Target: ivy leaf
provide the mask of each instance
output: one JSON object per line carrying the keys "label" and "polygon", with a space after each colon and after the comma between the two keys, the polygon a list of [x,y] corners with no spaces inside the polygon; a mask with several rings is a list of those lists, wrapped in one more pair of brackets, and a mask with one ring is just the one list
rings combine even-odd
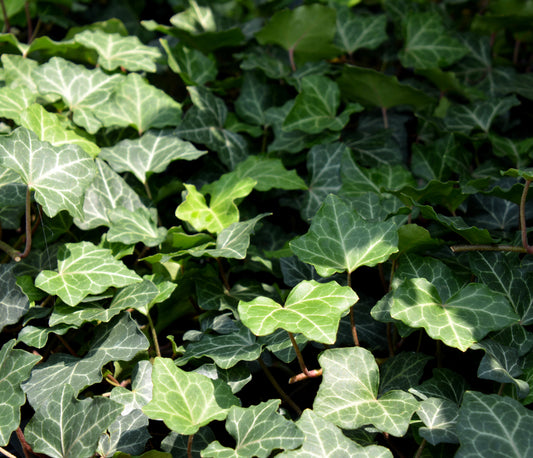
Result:
{"label": "ivy leaf", "polygon": [[348,8],[343,8],[338,10],[337,19],[337,29],[335,39],[335,44],[348,53],[352,54],[357,50],[362,48],[371,49],[375,49],[387,40],[386,26],[387,20],[385,14],[377,14],[365,16],[353,14]]}
{"label": "ivy leaf", "polygon": [[433,377],[419,385],[410,389],[410,392],[423,400],[431,398],[440,398],[449,400],[458,405],[462,402],[463,395],[466,389],[466,382],[463,377],[456,372],[445,368],[437,368],[433,370]]}
{"label": "ivy leaf", "polygon": [[[161,449],[172,454],[172,457],[185,457],[188,449],[188,437],[171,431],[163,440],[161,443]],[[199,429],[199,432],[195,433],[192,445],[192,453],[194,458],[200,457],[202,452],[209,444],[215,440],[215,436],[211,429],[207,426]]]}
{"label": "ivy leaf", "polygon": [[53,295],[58,295],[63,301],[72,306],[76,305],[90,294],[99,294],[111,286],[122,287],[136,282],[140,282],[141,278],[133,271],[129,270],[123,263],[115,259],[109,249],[99,248],[89,242],[82,242],[78,243],[67,243],[61,247],[58,253],[58,272],[44,270],[38,275],[35,282],[36,286]]}
{"label": "ivy leaf", "polygon": [[39,63],[31,59],[16,55],[8,54],[2,54],[1,60],[4,71],[4,76],[6,87],[14,88],[22,86],[28,88],[33,94],[38,95],[39,93],[35,82],[32,77],[32,72],[38,67]]}
{"label": "ivy leaf", "polygon": [[107,234],[107,240],[112,243],[119,242],[124,244],[131,245],[141,242],[149,247],[156,246],[163,242],[166,238],[167,230],[162,227],[157,227],[157,217],[146,208],[142,207],[135,210],[130,210],[123,208],[116,208],[109,212],[109,218],[111,223],[111,227]]}
{"label": "ivy leaf", "polygon": [[246,328],[240,324],[238,332],[222,335],[216,335],[204,334],[200,340],[186,345],[185,350],[185,354],[176,360],[176,364],[181,365],[185,364],[192,359],[198,359],[206,356],[212,359],[220,368],[225,369],[233,367],[240,361],[253,361],[259,358],[262,350],[262,346],[256,342],[255,336]]}
{"label": "ivy leaf", "polygon": [[299,190],[308,189],[302,178],[300,178],[295,170],[287,170],[280,159],[268,158],[261,156],[249,156],[246,160],[238,164],[234,171],[240,177],[249,177],[256,181],[255,189],[264,192],[272,189]]}
{"label": "ivy leaf", "polygon": [[57,147],[70,144],[74,144],[79,146],[93,158],[99,155],[100,149],[91,139],[81,135],[74,130],[66,128],[65,124],[61,122],[59,116],[47,111],[39,104],[32,104],[21,112],[20,124],[30,130],[37,134],[41,141],[46,141]]}
{"label": "ivy leaf", "polygon": [[360,217],[340,198],[330,194],[312,221],[309,231],[304,235],[290,242],[291,250],[303,261],[314,265],[320,275],[325,277],[337,272],[352,272],[361,265],[373,266],[388,259],[391,254],[397,252],[398,237],[396,226],[393,222],[368,222]]}
{"label": "ivy leaf", "polygon": [[488,395],[473,391],[466,391],[463,403],[459,411],[459,416],[457,426],[457,435],[461,445],[456,455],[459,458],[478,456],[492,456],[496,450],[500,456],[516,457],[516,458],[528,456],[533,452],[533,437],[530,433],[533,422],[533,413],[512,398],[495,395]]}
{"label": "ivy leaf", "polygon": [[423,327],[432,338],[441,340],[447,345],[465,351],[473,344],[483,338],[488,332],[501,329],[516,322],[518,316],[513,312],[507,299],[502,295],[493,292],[482,284],[469,284],[447,299],[441,298],[436,287],[424,278],[406,279],[394,292],[391,310],[391,316],[404,322],[413,328]]}
{"label": "ivy leaf", "polygon": [[[197,191],[194,185],[184,184],[187,191],[186,199],[176,208],[176,217],[191,224],[198,231],[207,230],[210,232],[217,233],[239,220],[239,212],[235,200],[246,196],[251,193],[256,183],[251,177],[240,178],[236,173],[230,173],[222,175],[220,179],[202,187],[201,193]],[[206,194],[210,194],[210,201],[208,206],[205,199]]]}
{"label": "ivy leaf", "polygon": [[37,96],[26,87],[18,87],[14,88],[6,87],[2,87],[0,90],[0,101],[1,105],[0,112],[0,117],[14,120],[17,124],[21,125],[21,119],[20,114],[28,107],[35,102]]}
{"label": "ivy leaf", "polygon": [[31,405],[34,409],[46,402],[53,392],[65,384],[65,380],[69,380],[68,384],[74,389],[76,394],[84,388],[100,381],[102,377],[101,368],[110,361],[130,361],[140,352],[148,349],[149,342],[128,313],[124,313],[98,328],[96,335],[87,354],[82,359],[68,354],[56,353],[32,371],[30,379],[22,385]]}
{"label": "ivy leaf", "polygon": [[267,124],[267,120],[264,112],[272,105],[272,101],[274,94],[271,86],[267,84],[263,75],[257,72],[246,72],[240,93],[235,103],[235,109],[240,118],[249,123],[255,125],[262,126]]}
{"label": "ivy leaf", "polygon": [[0,331],[6,326],[12,324],[17,323],[22,316],[27,312],[30,306],[28,298],[19,287],[17,284],[16,268],[17,264],[13,263],[9,263],[0,265]]}
{"label": "ivy leaf", "polygon": [[399,57],[404,67],[412,67],[416,69],[424,69],[438,67],[445,67],[450,65],[462,58],[469,50],[458,40],[452,37],[442,23],[441,16],[436,13],[429,12],[427,13],[417,13],[408,15],[403,27],[403,32],[405,39],[404,49],[401,52]]}
{"label": "ivy leaf", "polygon": [[422,401],[417,411],[417,414],[425,425],[419,429],[419,435],[433,445],[441,443],[459,443],[456,433],[456,429],[459,412],[458,406],[453,402],[447,399],[437,398],[432,397]]}
{"label": "ivy leaf", "polygon": [[339,54],[339,50],[332,44],[335,33],[336,25],[336,13],[334,9],[318,4],[300,6],[292,10],[286,9],[275,13],[267,24],[255,35],[260,44],[274,43],[281,46],[296,58],[300,62],[334,57]]}
{"label": "ivy leaf", "polygon": [[121,415],[108,427],[106,432],[102,434],[99,440],[96,452],[102,456],[118,456],[114,454],[119,450],[123,454],[128,454],[127,457],[140,454],[145,450],[146,443],[151,437],[147,428],[149,421],[147,417],[139,410],[135,410],[126,415]]}
{"label": "ivy leaf", "polygon": [[418,353],[406,352],[402,352],[387,360],[381,367],[381,380],[379,393],[382,394],[394,389],[407,390],[418,383],[422,375],[425,366],[432,357]]}
{"label": "ivy leaf", "polygon": [[170,429],[181,434],[195,434],[201,426],[205,426],[212,421],[225,419],[231,406],[239,403],[238,399],[234,396],[226,383],[219,380],[212,380],[203,375],[192,372],[186,372],[178,368],[171,359],[157,357],[154,361],[152,377],[154,387],[152,400],[141,409],[149,418],[163,420]]}
{"label": "ivy leaf", "polygon": [[73,114],[73,121],[80,126],[85,128],[89,133],[95,133],[102,125],[101,120],[94,114],[97,108],[108,103],[115,87],[122,78],[118,75],[107,75],[101,69],[88,70],[84,66],[74,64],[60,57],[53,57],[50,61],[34,70],[32,74],[40,94],[52,94],[60,96]]}
{"label": "ivy leaf", "polygon": [[151,128],[163,128],[169,126],[177,126],[181,121],[181,105],[163,91],[150,84],[138,74],[130,73],[117,84],[110,100],[106,103],[95,108],[95,114],[104,126],[123,127],[132,126],[141,134]]}
{"label": "ivy leaf", "polygon": [[94,454],[100,436],[115,419],[119,416],[123,406],[120,404],[103,397],[98,397],[79,401],[75,399],[75,391],[69,384],[63,384],[40,405],[35,414],[24,430],[25,437],[35,452],[59,458],[66,457],[90,457]]}
{"label": "ivy leaf", "polygon": [[345,65],[338,81],[342,96],[366,106],[375,106],[387,109],[399,105],[409,105],[418,110],[434,103],[433,99],[421,91],[406,84],[400,83],[395,76],[390,76],[372,69],[349,65]]}
{"label": "ivy leaf", "polygon": [[75,35],[74,41],[88,48],[94,49],[98,54],[98,59],[97,63],[105,69],[111,71],[121,67],[132,72],[140,71],[155,72],[156,68],[155,62],[161,55],[160,51],[155,47],[143,45],[139,39],[135,36],[124,37],[117,33],[109,33],[99,30],[86,30]]}
{"label": "ivy leaf", "polygon": [[322,284],[312,280],[310,281],[303,281],[293,288],[286,299],[285,306],[280,305],[270,298],[262,296],[248,302],[240,301],[238,307],[239,314],[243,323],[255,334],[259,336],[271,334],[277,329],[281,328],[293,333],[300,333],[309,339],[324,343],[333,344],[335,341],[340,319],[359,298],[350,287],[341,287],[334,281]]}
{"label": "ivy leaf", "polygon": [[136,140],[123,140],[112,147],[102,149],[99,157],[107,161],[116,172],[131,172],[143,183],[147,182],[149,176],[153,173],[160,173],[166,170],[170,163],[179,159],[191,161],[207,153],[197,149],[190,143],[179,138],[169,129],[162,130],[149,130]]}
{"label": "ivy leaf", "polygon": [[78,146],[74,145],[67,145],[60,147],[53,147],[47,142],[40,141],[34,133],[23,127],[19,127],[11,135],[0,137],[0,160],[3,166],[15,171],[35,194],[36,201],[42,205],[44,211],[48,216],[53,217],[62,210],[66,210],[74,216],[80,216],[83,203],[83,194],[93,179],[96,171],[93,161],[89,155]]}
{"label": "ivy leaf", "polygon": [[296,424],[300,430],[304,433],[305,438],[302,447],[295,450],[286,451],[278,455],[281,458],[336,458],[343,457],[392,458],[392,453],[384,447],[374,445],[365,447],[362,446],[345,436],[340,428],[316,414],[313,410],[306,409]]}
{"label": "ivy leaf", "polygon": [[103,161],[97,158],[95,164],[97,172],[95,177],[86,192],[82,216],[75,218],[74,223],[83,230],[91,229],[102,225],[111,226],[110,211],[117,208],[124,208],[128,210],[133,211],[144,207],[138,194],[127,184],[123,178],[116,173]]}
{"label": "ivy leaf", "polygon": [[19,349],[14,349],[17,340],[13,339],[5,343],[0,350],[0,393],[2,393],[2,403],[0,406],[0,415],[2,419],[0,426],[0,443],[3,447],[9,443],[11,434],[19,425],[21,416],[20,413],[20,408],[25,402],[25,395],[20,386],[22,382],[29,378],[32,368],[41,358],[41,357]]}
{"label": "ivy leaf", "polygon": [[205,457],[227,457],[225,456],[267,458],[274,449],[293,449],[301,445],[304,436],[294,424],[276,412],[281,401],[274,399],[248,408],[231,407],[226,420],[226,429],[237,442],[234,450],[223,446],[217,441],[211,443],[201,454]]}
{"label": "ivy leaf", "polygon": [[323,370],[323,379],[313,405],[314,412],[327,420],[344,429],[355,429],[361,426],[371,424],[380,430],[399,437],[404,435],[408,428],[411,417],[419,405],[412,395],[403,391],[395,390],[389,391],[378,398],[379,370],[372,353],[361,347],[346,348],[326,350],[319,357],[319,362]]}

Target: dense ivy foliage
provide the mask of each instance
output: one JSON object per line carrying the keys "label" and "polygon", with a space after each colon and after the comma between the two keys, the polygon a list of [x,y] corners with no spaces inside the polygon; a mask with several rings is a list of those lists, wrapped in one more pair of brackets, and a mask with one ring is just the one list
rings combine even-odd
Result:
{"label": "dense ivy foliage", "polygon": [[524,457],[533,455],[533,355],[533,249],[528,238],[533,212],[528,192],[532,180],[533,0],[342,0],[293,2],[285,0],[57,1],[2,0],[0,116],[0,249],[0,452],[5,456],[101,457],[344,457],[440,456]]}

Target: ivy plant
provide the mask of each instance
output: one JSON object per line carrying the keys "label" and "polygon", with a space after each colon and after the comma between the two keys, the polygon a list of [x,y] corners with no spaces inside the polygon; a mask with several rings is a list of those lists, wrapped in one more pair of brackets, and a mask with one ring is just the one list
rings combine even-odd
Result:
{"label": "ivy plant", "polygon": [[99,457],[442,457],[533,457],[533,247],[530,243],[532,162],[533,67],[532,2],[455,0],[311,0],[307,1],[189,0],[142,2],[3,1],[0,33],[0,454],[6,456]]}

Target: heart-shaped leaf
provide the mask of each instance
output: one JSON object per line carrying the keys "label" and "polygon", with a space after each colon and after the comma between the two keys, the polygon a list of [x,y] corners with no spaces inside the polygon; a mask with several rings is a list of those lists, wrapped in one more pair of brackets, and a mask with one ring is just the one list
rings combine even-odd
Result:
{"label": "heart-shaped leaf", "polygon": [[17,284],[16,267],[15,263],[0,265],[0,331],[6,326],[12,324],[17,323],[22,316],[28,311],[30,304],[27,296],[21,290]]}
{"label": "heart-shaped leaf", "polygon": [[422,401],[417,411],[417,414],[425,425],[419,429],[419,434],[432,445],[436,445],[440,443],[459,443],[456,433],[457,420],[459,411],[458,406],[453,402],[447,399],[437,398],[432,397]]}
{"label": "heart-shaped leaf", "polygon": [[303,261],[314,265],[320,275],[325,277],[337,272],[352,272],[358,267],[364,265],[373,266],[388,259],[391,254],[397,251],[398,237],[396,225],[391,222],[368,222],[360,217],[341,199],[333,195],[329,195],[315,217],[307,234],[291,241],[290,246],[292,251]]}
{"label": "heart-shaped leaf", "polygon": [[238,306],[239,314],[243,323],[258,336],[272,334],[276,329],[281,328],[293,333],[300,333],[311,340],[331,344],[335,342],[340,319],[359,298],[350,287],[341,287],[335,281],[322,284],[312,280],[300,282],[289,294],[283,307],[270,298],[262,296],[248,302],[241,301]]}
{"label": "heart-shaped leaf", "polygon": [[270,401],[246,408],[232,406],[226,420],[226,429],[236,441],[235,449],[230,449],[221,445],[218,441],[212,443],[201,453],[205,457],[224,457],[228,456],[241,457],[250,457],[267,458],[274,449],[293,449],[302,444],[303,435],[293,422],[286,419],[277,412],[280,403],[279,399]]}
{"label": "heart-shaped leaf", "polygon": [[28,107],[35,102],[37,97],[28,87],[18,87],[14,88],[6,87],[2,87],[0,90],[0,117],[14,120],[17,124],[21,125],[21,119],[20,114]]}
{"label": "heart-shaped leaf", "polygon": [[389,391],[382,396],[378,397],[379,378],[379,370],[373,355],[366,349],[359,347],[326,350],[319,358],[320,365],[323,369],[323,379],[313,405],[314,412],[343,429],[355,429],[361,426],[371,424],[380,430],[395,436],[403,436],[407,430],[411,417],[419,405],[414,397],[407,392],[396,390]]}
{"label": "heart-shaped leaf", "polygon": [[72,216],[80,216],[85,191],[95,176],[96,170],[93,161],[89,155],[78,146],[69,144],[61,147],[53,147],[50,143],[40,141],[34,133],[23,127],[19,127],[10,135],[0,137],[0,160],[3,166],[17,172],[28,187],[35,192],[35,198],[48,216],[53,217],[62,210],[67,210]]}
{"label": "heart-shaped leaf", "polygon": [[386,26],[387,22],[386,16],[382,14],[375,14],[366,16],[355,14],[347,8],[338,9],[337,18],[337,29],[335,37],[335,44],[348,53],[352,54],[357,50],[363,48],[370,49],[374,49],[387,40]]}
{"label": "heart-shaped leaf", "polygon": [[232,393],[228,385],[220,380],[212,380],[203,375],[192,372],[186,372],[177,367],[171,359],[157,357],[154,361],[152,376],[153,386],[153,399],[143,407],[143,411],[149,418],[163,420],[169,428],[181,434],[195,434],[201,426],[205,426],[212,421],[225,419],[231,406],[237,405],[239,401]]}
{"label": "heart-shaped leaf", "polygon": [[99,248],[89,242],[82,242],[78,243],[68,243],[61,247],[58,253],[58,272],[44,270],[38,276],[35,282],[36,286],[53,295],[58,295],[63,301],[72,306],[76,305],[88,295],[101,293],[111,286],[122,287],[136,282],[140,282],[141,278],[133,271],[129,270],[122,262],[115,259],[109,249]]}
{"label": "heart-shaped leaf", "polygon": [[132,211],[124,208],[117,208],[110,211],[109,216],[111,227],[107,234],[107,239],[110,243],[119,242],[128,245],[132,245],[136,243],[141,242],[149,247],[156,246],[165,240],[167,231],[164,227],[157,227],[157,215],[143,207]]}

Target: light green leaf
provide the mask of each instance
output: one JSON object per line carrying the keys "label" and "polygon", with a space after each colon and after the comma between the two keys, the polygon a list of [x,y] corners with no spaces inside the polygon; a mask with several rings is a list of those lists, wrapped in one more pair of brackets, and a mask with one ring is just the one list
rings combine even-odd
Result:
{"label": "light green leaf", "polygon": [[402,321],[413,328],[423,327],[432,338],[441,340],[447,345],[465,351],[473,344],[483,338],[488,332],[501,329],[516,322],[519,318],[512,310],[508,301],[503,295],[492,291],[482,284],[469,284],[447,299],[441,298],[436,287],[424,278],[412,278],[404,281],[394,292],[391,310],[391,316]]}
{"label": "light green leaf", "polygon": [[99,106],[107,105],[115,87],[123,77],[116,75],[108,75],[99,69],[89,70],[83,66],[74,64],[60,57],[53,57],[50,61],[38,67],[32,74],[39,91],[42,95],[51,94],[60,96],[73,114],[73,121],[80,126],[85,128],[89,133],[94,133],[103,125],[95,113]]}
{"label": "light green leaf", "polygon": [[360,266],[373,266],[387,260],[391,254],[397,252],[398,237],[396,225],[391,222],[368,222],[360,217],[340,198],[330,194],[312,221],[309,231],[304,235],[290,242],[291,250],[303,261],[314,265],[320,275],[324,277],[331,275],[336,272],[352,272]]}
{"label": "light green leaf", "polygon": [[160,43],[167,54],[168,60],[168,64],[171,70],[179,74],[186,85],[202,85],[215,79],[217,74],[217,69],[216,62],[212,56],[207,56],[195,49],[193,49],[180,42],[171,48],[168,44],[168,40],[160,39]]}
{"label": "light green leaf", "polygon": [[270,158],[262,156],[249,156],[246,160],[238,164],[234,171],[240,178],[247,177],[251,178],[257,182],[254,188],[260,191],[268,191],[274,188],[287,190],[308,189],[302,178],[300,178],[295,170],[287,170],[280,159]]}
{"label": "light green leaf", "polygon": [[334,9],[318,4],[300,6],[292,10],[287,9],[276,12],[265,26],[255,35],[260,44],[274,43],[281,46],[294,55],[298,62],[303,62],[334,57],[341,52],[333,44],[336,26],[336,13]]}
{"label": "light green leaf", "polygon": [[421,437],[428,441],[431,445],[436,445],[440,443],[459,443],[456,433],[456,428],[459,409],[455,403],[447,399],[437,398],[431,397],[421,402],[417,414],[425,425],[418,430]]}
{"label": "light green leaf", "polygon": [[439,14],[429,12],[427,13],[416,13],[408,15],[403,28],[403,32],[405,39],[404,48],[400,53],[400,60],[404,67],[412,67],[418,69],[424,69],[436,67],[447,67],[463,57],[469,50],[458,40],[452,37],[443,24]]}
{"label": "light green leaf", "polygon": [[47,401],[53,392],[66,385],[65,380],[74,390],[74,395],[86,387],[98,382],[102,379],[101,368],[110,361],[131,361],[139,352],[147,350],[149,346],[149,342],[136,323],[129,314],[125,313],[98,327],[95,337],[88,352],[82,359],[68,354],[54,353],[47,361],[40,364],[33,370],[30,379],[22,385],[32,407],[36,409]]}
{"label": "light green leaf", "polygon": [[455,457],[460,458],[485,456],[522,458],[533,454],[533,437],[531,433],[531,426],[533,422],[533,413],[518,402],[510,398],[496,395],[488,395],[473,391],[466,391],[464,400],[459,412],[457,427],[457,435],[461,445]]}
{"label": "light green leaf", "polygon": [[291,290],[283,307],[268,297],[262,296],[247,302],[240,301],[238,307],[239,314],[243,323],[255,334],[259,336],[271,334],[277,329],[281,328],[293,333],[300,333],[309,339],[324,343],[332,344],[335,342],[340,319],[359,298],[350,287],[341,287],[334,281],[322,284],[312,280],[301,282]]}
{"label": "light green leaf", "polygon": [[183,121],[176,131],[177,135],[193,142],[206,145],[210,149],[215,150],[219,155],[220,160],[231,169],[248,156],[246,143],[245,139],[241,136],[224,128],[227,115],[227,109],[225,104],[222,99],[215,97],[208,89],[201,87],[187,87],[194,105],[186,113]]}
{"label": "light green leaf", "polygon": [[46,454],[52,457],[63,458],[70,457],[89,458],[95,453],[99,437],[115,419],[119,416],[123,406],[120,404],[103,397],[97,397],[80,401],[75,399],[75,391],[69,384],[63,384],[40,405],[35,414],[24,430],[25,438],[32,447],[33,451]]}
{"label": "light green leaf", "polygon": [[319,416],[312,410],[306,409],[296,424],[300,430],[304,433],[305,438],[302,447],[291,451],[286,451],[278,455],[279,458],[354,458],[392,458],[392,453],[384,447],[374,445],[365,447],[350,439],[343,434],[342,430],[329,421]]}
{"label": "light green leaf", "polygon": [[115,70],[116,68],[121,67],[132,72],[140,71],[155,72],[156,68],[155,62],[161,55],[160,51],[155,47],[143,45],[137,36],[132,36],[124,37],[117,33],[109,33],[99,30],[85,30],[74,36],[74,41],[88,48],[96,50],[98,54],[98,65],[109,71]]}
{"label": "light green leaf", "polygon": [[387,21],[385,14],[376,14],[365,16],[354,14],[347,8],[338,9],[337,20],[337,29],[335,37],[335,44],[346,52],[350,54],[361,48],[371,49],[375,49],[387,39],[386,27]]}
{"label": "light green leaf", "polygon": [[151,174],[164,172],[170,163],[179,159],[191,161],[198,158],[208,152],[198,150],[190,143],[179,138],[169,129],[163,130],[149,130],[139,138],[134,140],[127,139],[123,140],[112,147],[103,148],[99,157],[107,161],[116,172],[132,172],[142,183],[146,183],[148,178]]}
{"label": "light green leaf", "polygon": [[1,58],[5,83],[7,87],[13,88],[22,86],[28,88],[33,94],[38,95],[39,93],[36,85],[32,77],[32,72],[38,67],[39,63],[31,59],[16,55],[8,54],[2,54]]}
{"label": "light green leaf", "polygon": [[[241,179],[236,173],[229,173],[221,176],[219,180],[203,186],[201,193],[197,191],[194,185],[184,184],[187,191],[186,199],[176,208],[176,217],[180,219],[188,222],[198,231],[207,230],[213,233],[217,233],[232,224],[239,221],[239,211],[234,201],[239,198],[245,197],[251,193],[257,181],[247,177]],[[210,199],[209,206],[206,204],[205,195],[210,195]]]}
{"label": "light green leaf", "polygon": [[74,216],[80,216],[85,191],[93,179],[96,171],[93,161],[89,155],[78,146],[74,145],[66,145],[62,147],[53,147],[47,142],[41,142],[34,133],[21,126],[10,135],[0,137],[0,160],[3,166],[15,171],[35,194],[36,201],[42,205],[43,209],[48,216],[53,217],[62,210],[66,210]]}
{"label": "light green leaf", "polygon": [[327,129],[338,131],[342,129],[349,120],[349,114],[359,111],[362,111],[363,107],[357,104],[348,107],[344,113],[337,117],[337,112],[340,102],[340,92],[337,83],[325,76],[317,75],[305,76],[300,80],[301,90],[283,123],[282,128],[287,131],[298,130],[311,134],[317,134]]}
{"label": "light green leaf", "polygon": [[94,228],[102,225],[111,226],[110,211],[117,208],[124,208],[128,210],[133,211],[144,207],[138,194],[127,184],[123,178],[116,173],[103,161],[97,158],[95,162],[97,172],[96,176],[87,190],[85,196],[82,216],[75,218],[74,222],[80,228],[85,230]]}
{"label": "light green leaf", "polygon": [[95,114],[105,127],[123,127],[132,126],[141,134],[151,128],[163,128],[169,126],[177,126],[181,121],[181,105],[171,97],[163,91],[150,84],[138,74],[130,73],[117,84],[110,100],[106,104],[95,106]]}
{"label": "light green leaf", "polygon": [[141,278],[133,271],[129,270],[122,262],[115,259],[110,250],[97,247],[88,241],[78,243],[67,243],[61,247],[58,253],[58,272],[44,270],[38,275],[35,282],[36,286],[53,295],[58,295],[63,301],[72,306],[77,304],[90,294],[99,294],[111,286],[122,287],[136,282],[140,282]]}
{"label": "light green leaf", "polygon": [[20,408],[25,402],[25,395],[20,386],[22,382],[29,378],[30,372],[35,364],[41,359],[41,357],[27,352],[23,350],[13,348],[16,343],[15,338],[5,343],[0,350],[0,390],[2,401],[0,405],[0,416],[3,420],[0,424],[0,445],[4,446],[9,443],[11,434],[19,425],[21,416],[20,413]]}
{"label": "light green leaf", "polygon": [[200,340],[186,345],[184,355],[176,360],[176,364],[181,365],[185,364],[192,359],[199,359],[206,356],[212,359],[220,368],[227,369],[233,367],[240,361],[253,361],[258,359],[262,350],[262,346],[256,342],[255,336],[246,328],[241,324],[239,327],[239,331],[228,334],[220,335],[204,334]]}
{"label": "light green leaf", "polygon": [[410,419],[419,405],[412,395],[403,391],[395,390],[389,391],[382,396],[378,397],[379,371],[377,364],[372,354],[367,350],[361,347],[351,348],[333,349],[324,351],[319,358],[320,365],[323,369],[323,378],[313,405],[315,413],[338,426],[344,429],[353,429],[370,424],[380,430],[395,436],[403,436],[409,427]]}
{"label": "light green leaf", "polygon": [[7,264],[0,265],[0,331],[6,326],[12,324],[17,323],[22,316],[27,312],[30,306],[29,300],[16,283],[17,277],[15,269],[17,264],[12,262]]}
{"label": "light green leaf", "polygon": [[281,401],[274,399],[251,407],[243,408],[233,406],[230,410],[226,422],[226,429],[236,441],[235,450],[224,447],[217,441],[210,444],[202,453],[202,457],[250,457],[267,458],[273,450],[278,449],[284,450],[297,448],[303,442],[303,435],[296,425],[279,414],[277,410]]}
{"label": "light green leaf", "polygon": [[74,130],[68,128],[66,123],[62,121],[58,115],[47,111],[39,104],[33,104],[20,112],[20,124],[26,128],[35,132],[41,141],[46,141],[57,147],[72,144],[77,145],[94,158],[99,155],[100,149],[87,135],[83,136],[78,133]]}
{"label": "light green leaf", "polygon": [[149,418],[163,420],[170,429],[181,434],[195,434],[201,426],[205,426],[212,421],[225,419],[231,406],[237,405],[239,401],[232,393],[228,385],[220,380],[212,380],[203,375],[192,372],[186,372],[178,368],[171,359],[157,357],[154,361],[152,379],[154,387],[152,400],[141,409]]}
{"label": "light green leaf", "polygon": [[124,244],[131,245],[141,242],[148,247],[157,246],[165,240],[167,231],[165,228],[157,226],[157,217],[147,209],[143,207],[134,210],[130,210],[120,207],[114,209],[109,212],[109,219],[111,223],[110,229],[107,234],[107,240],[112,243],[119,242]]}
{"label": "light green leaf", "polygon": [[4,87],[0,88],[0,117],[4,118],[11,119],[17,124],[21,125],[21,113],[35,101],[37,97],[29,88],[22,86],[13,88],[9,87]]}
{"label": "light green leaf", "polygon": [[337,81],[339,85],[342,95],[350,100],[361,103],[362,105],[375,106],[387,109],[399,105],[409,105],[418,110],[434,103],[434,99],[425,94],[425,93],[406,84],[400,83],[396,77],[385,74],[372,69],[347,65],[345,65],[342,72],[341,76]]}

